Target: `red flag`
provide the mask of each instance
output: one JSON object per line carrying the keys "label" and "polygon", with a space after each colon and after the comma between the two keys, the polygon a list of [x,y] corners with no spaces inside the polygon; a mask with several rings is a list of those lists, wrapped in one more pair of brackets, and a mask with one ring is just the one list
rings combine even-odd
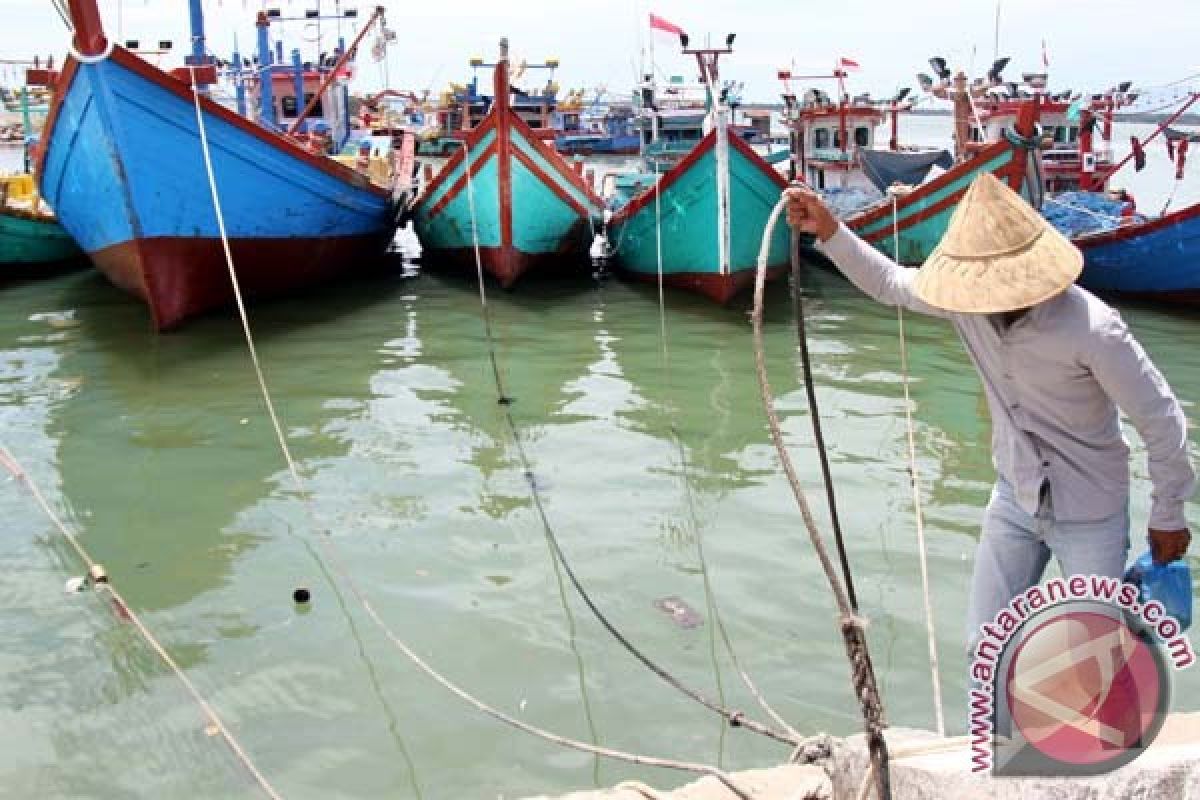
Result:
{"label": "red flag", "polygon": [[649,23],[651,28],[678,35],[684,33],[683,29],[663,18],[653,13],[649,13]]}
{"label": "red flag", "polygon": [[842,56],[839,60],[839,65],[841,68],[854,69],[860,68],[860,64],[856,61]]}
{"label": "red flag", "polygon": [[1189,139],[1185,137],[1177,143],[1176,152],[1177,156],[1176,173],[1176,180],[1182,180],[1183,178],[1187,152],[1188,151]]}

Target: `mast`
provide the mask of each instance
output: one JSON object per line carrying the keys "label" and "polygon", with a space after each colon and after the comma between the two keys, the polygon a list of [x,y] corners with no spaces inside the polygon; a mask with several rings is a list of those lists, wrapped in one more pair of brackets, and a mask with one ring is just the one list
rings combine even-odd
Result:
{"label": "mast", "polygon": [[1092,130],[1094,118],[1091,110],[1087,108],[1080,109],[1079,162],[1080,166],[1078,178],[1080,191],[1089,191],[1093,189],[1092,181],[1095,170],[1095,163],[1093,151],[1093,137]]}
{"label": "mast", "polygon": [[847,131],[847,110],[848,97],[845,91],[845,84],[844,80],[846,75],[845,70],[840,67],[834,72],[838,82],[839,102],[839,127],[840,149],[844,158],[846,158],[848,150]]}
{"label": "mast", "polygon": [[705,82],[714,118],[714,128],[716,138],[714,152],[716,167],[717,195],[717,241],[721,274],[729,274],[731,255],[731,230],[729,152],[726,110],[716,89],[716,83],[719,77],[718,63],[721,55],[731,54],[735,34],[728,34],[725,48],[688,49],[686,36],[681,36],[683,53],[695,55],[701,74],[701,79]]}
{"label": "mast", "polygon": [[190,21],[192,48],[191,58],[186,59],[186,63],[192,66],[201,66],[207,63],[202,0],[189,0]]}
{"label": "mast", "polygon": [[76,52],[86,57],[98,56],[105,52],[109,44],[104,32],[102,20],[95,0],[68,0],[68,10],[75,32],[73,42]]}
{"label": "mast", "polygon": [[277,128],[274,104],[273,91],[273,57],[269,39],[269,20],[265,11],[259,11],[256,20],[258,43],[258,73],[260,93],[260,123],[271,129]]}
{"label": "mast", "polygon": [[[297,48],[293,48],[291,55],[293,78],[293,88],[298,110],[305,102],[305,79],[301,51]],[[290,132],[306,132],[309,127],[304,119],[298,118]]]}

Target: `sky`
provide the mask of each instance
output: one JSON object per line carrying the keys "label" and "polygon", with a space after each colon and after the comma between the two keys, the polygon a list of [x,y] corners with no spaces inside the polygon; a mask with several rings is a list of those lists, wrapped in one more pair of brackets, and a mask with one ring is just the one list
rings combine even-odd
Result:
{"label": "sky", "polygon": [[[535,63],[554,56],[562,63],[556,78],[563,87],[601,87],[625,97],[630,91],[651,38],[659,74],[695,77],[691,62],[679,55],[677,37],[648,31],[647,18],[650,11],[686,29],[695,43],[710,35],[715,43],[736,32],[735,53],[722,61],[722,77],[745,82],[746,100],[776,102],[780,91],[776,70],[789,65],[798,73],[826,74],[843,55],[860,63],[847,89],[886,98],[905,85],[916,89],[915,73],[929,72],[928,57],[937,55],[977,76],[992,63],[999,7],[999,52],[1013,58],[1005,76],[1016,80],[1022,71],[1041,71],[1044,41],[1052,88],[1098,91],[1126,79],[1153,88],[1200,72],[1200,53],[1195,44],[1200,25],[1198,0],[1160,0],[1152,4],[1121,0],[908,0],[904,4],[883,0],[622,0],[448,0],[432,3],[385,0],[389,27],[398,34],[385,66],[361,58],[357,89],[375,90],[387,79],[393,88],[442,90],[450,80],[461,82],[470,77],[469,57],[494,58],[499,36],[509,36],[514,60]],[[68,34],[47,0],[0,0],[0,59],[65,53]],[[254,42],[253,12],[268,5],[299,16],[308,8],[357,7],[363,20],[377,0],[205,0],[210,49],[222,55],[232,51],[236,34],[244,51]],[[187,0],[119,0],[98,0],[109,30],[116,32],[119,14],[123,38],[174,39],[177,53],[163,64],[173,67],[188,46]],[[297,22],[289,27],[287,36],[313,38],[316,31]],[[13,83],[13,69],[0,67],[0,83]],[[1155,95],[1167,99],[1180,90],[1171,88]]]}

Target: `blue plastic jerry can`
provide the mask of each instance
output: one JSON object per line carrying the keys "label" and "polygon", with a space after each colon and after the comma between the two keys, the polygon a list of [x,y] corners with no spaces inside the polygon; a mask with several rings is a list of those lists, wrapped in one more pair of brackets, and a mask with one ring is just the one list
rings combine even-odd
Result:
{"label": "blue plastic jerry can", "polygon": [[1143,606],[1152,601],[1158,601],[1170,616],[1174,617],[1183,630],[1189,629],[1192,618],[1192,581],[1189,567],[1183,559],[1164,564],[1155,564],[1151,553],[1147,550],[1127,571],[1123,580],[1140,587],[1140,602]]}

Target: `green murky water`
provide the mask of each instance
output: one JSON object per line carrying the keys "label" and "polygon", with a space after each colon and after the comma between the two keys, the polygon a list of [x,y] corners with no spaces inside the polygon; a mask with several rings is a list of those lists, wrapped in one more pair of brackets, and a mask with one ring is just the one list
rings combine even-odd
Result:
{"label": "green murky water", "polygon": [[[342,600],[324,576],[317,537],[323,529],[382,617],[429,661],[483,698],[526,721],[604,745],[738,768],[779,762],[787,752],[719,721],[661,683],[616,646],[557,575],[495,392],[473,283],[448,277],[378,277],[253,309],[260,351],[294,453],[313,493],[310,506],[293,490],[260,400],[239,328],[231,317],[206,318],[173,335],[153,335],[143,308],[93,273],[4,286],[0,305],[0,438],[17,454],[137,610],[226,719],[257,763],[287,798],[509,797],[645,778],[664,785],[683,777],[594,760],[515,733],[465,707],[406,662],[348,596]],[[736,707],[752,708],[713,632],[711,601],[718,602],[739,655],[773,703],[802,731],[853,732],[859,726],[828,595],[768,439],[756,389],[746,308],[720,309],[682,294],[667,295],[668,374],[654,288],[587,281],[491,292],[499,359],[549,517],[579,574],[606,612],[639,644],[684,678]],[[64,582],[82,569],[18,483],[0,481],[0,787],[10,797],[258,797],[258,791],[139,637],[93,594],[64,594]],[[868,302],[835,274],[815,273],[809,283],[817,374],[845,528],[891,721],[928,728],[933,722],[910,497],[894,312]],[[919,452],[944,684],[952,724],[963,718],[962,616],[980,514],[992,477],[982,390],[949,326],[908,317]],[[1196,313],[1130,306],[1125,315],[1197,420],[1200,385]],[[768,308],[770,368],[789,440],[816,502],[818,483],[785,292],[775,291]],[[667,595],[680,598],[704,617],[704,625],[684,630],[654,604]],[[1197,710],[1200,672],[1177,675],[1175,708]],[[1135,460],[1134,524],[1146,519],[1148,483],[1140,445]],[[311,611],[297,614],[290,593],[302,583],[315,593]],[[710,569],[711,597],[705,590],[699,544]],[[1200,530],[1200,505],[1191,505],[1188,519]]]}

